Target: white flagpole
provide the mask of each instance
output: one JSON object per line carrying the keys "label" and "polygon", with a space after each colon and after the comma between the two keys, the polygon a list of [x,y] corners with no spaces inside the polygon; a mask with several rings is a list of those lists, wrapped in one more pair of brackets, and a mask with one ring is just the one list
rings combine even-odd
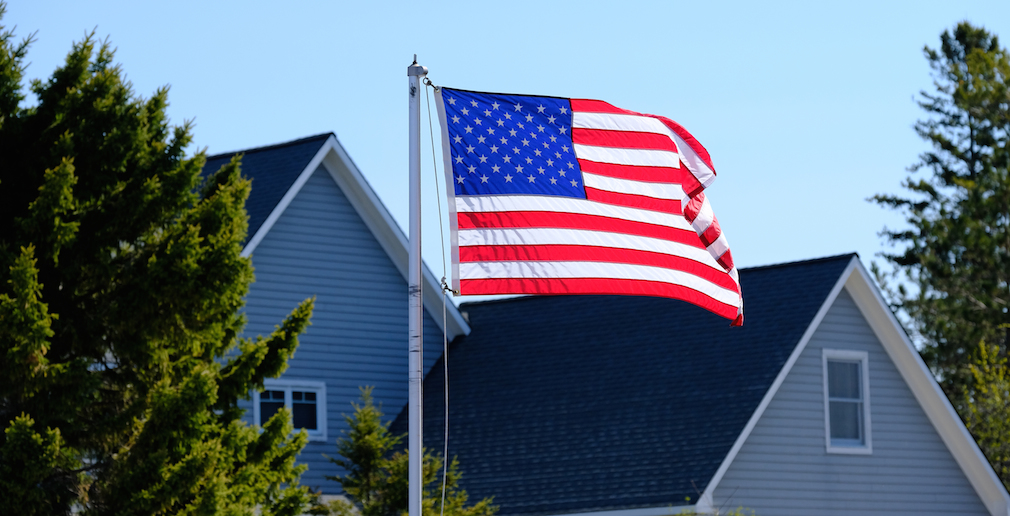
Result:
{"label": "white flagpole", "polygon": [[409,209],[408,292],[409,408],[408,446],[409,456],[408,490],[408,516],[422,516],[421,483],[422,479],[422,336],[423,308],[421,286],[421,227],[420,186],[420,81],[427,73],[426,67],[418,65],[415,53],[413,63],[407,69],[409,92],[409,186],[410,190]]}

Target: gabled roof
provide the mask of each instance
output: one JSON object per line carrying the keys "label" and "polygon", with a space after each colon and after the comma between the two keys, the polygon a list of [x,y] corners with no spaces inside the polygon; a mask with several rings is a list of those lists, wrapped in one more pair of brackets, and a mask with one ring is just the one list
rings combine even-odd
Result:
{"label": "gabled roof", "polygon": [[[1010,497],[853,253],[820,259],[740,270],[748,317],[743,328],[730,328],[722,318],[680,301],[651,297],[589,296],[529,297],[461,305],[473,328],[472,333],[453,342],[449,349],[450,419],[449,456],[458,457],[463,475],[461,482],[473,501],[492,495],[504,515],[593,513],[597,516],[656,516],[675,513],[670,507],[685,505],[704,513],[712,512],[712,493],[843,287],[848,291],[980,498],[992,514],[1010,514]],[[424,380],[425,447],[442,450],[443,364],[440,359]],[[392,425],[397,433],[406,429],[406,409]]]}
{"label": "gabled roof", "polygon": [[[678,505],[689,497],[693,504],[722,463],[854,255],[740,270],[748,316],[743,328],[731,328],[724,319],[684,302],[662,298],[622,296],[563,296],[529,297],[462,305],[474,331],[453,342],[449,350],[450,380],[450,423],[449,456],[459,456],[464,486],[473,500],[493,495],[503,514],[554,514]],[[442,450],[442,366],[435,365],[425,380],[425,444],[433,450]]]}
{"label": "gabled roof", "polygon": [[[242,256],[249,256],[295,197],[312,174],[321,166],[327,171],[355,209],[403,277],[407,280],[408,242],[406,237],[336,138],[334,133],[325,133],[279,144],[209,156],[203,170],[205,176],[230,161],[235,154],[243,153],[241,168],[243,176],[252,180],[252,187],[246,206],[249,217],[249,235],[242,251]],[[441,308],[442,298],[440,285],[426,265],[422,264],[422,282],[423,303],[438,326],[442,326]],[[446,302],[448,339],[469,333],[469,326],[453,303]]]}
{"label": "gabled roof", "polygon": [[246,203],[246,209],[249,215],[249,231],[247,241],[261,228],[268,217],[315,156],[325,141],[331,136],[335,136],[330,132],[284,143],[240,151],[209,156],[204,167],[204,174],[215,171],[229,162],[235,154],[242,153],[241,171],[244,177],[252,180],[253,188]]}

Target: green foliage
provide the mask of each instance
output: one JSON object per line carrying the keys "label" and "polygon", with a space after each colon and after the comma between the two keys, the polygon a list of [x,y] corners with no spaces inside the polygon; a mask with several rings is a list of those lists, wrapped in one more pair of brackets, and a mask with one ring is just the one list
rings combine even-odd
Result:
{"label": "green foliage", "polygon": [[[879,204],[903,212],[909,225],[908,229],[881,232],[887,241],[900,247],[898,253],[883,256],[894,268],[894,273],[914,288],[889,288],[893,306],[904,311],[923,344],[922,355],[952,399],[970,377],[967,357],[980,339],[998,344],[1002,353],[1006,353],[1007,333],[999,328],[1010,321],[1008,282],[1010,278],[1010,123],[1010,59],[1005,48],[1000,47],[997,36],[963,21],[951,32],[942,33],[940,50],[925,47],[925,55],[933,71],[935,92],[922,91],[919,104],[928,116],[915,125],[916,132],[933,146],[910,169],[912,173],[902,184],[912,196],[878,195],[871,199]],[[888,276],[875,267],[879,280],[886,285]],[[928,177],[915,176],[924,170]]]}
{"label": "green foliage", "polygon": [[1006,487],[1010,490],[1010,373],[1006,356],[1000,354],[999,347],[982,341],[976,348],[969,366],[971,381],[961,388],[960,398],[963,418],[970,432]]}
{"label": "green foliage", "polygon": [[[58,429],[47,429],[42,433],[36,432],[34,420],[23,414],[14,419],[5,430],[5,439],[0,452],[3,459],[0,463],[0,492],[5,493],[7,508],[30,507],[37,512],[46,514],[53,513],[66,506],[78,495],[76,480],[80,473],[72,471],[76,464],[72,451],[66,448]],[[53,471],[63,473],[54,476]]]}
{"label": "green foliage", "polygon": [[372,387],[362,388],[361,405],[354,404],[355,411],[353,417],[345,416],[348,426],[347,436],[337,441],[338,459],[329,459],[347,473],[342,477],[327,476],[327,479],[339,482],[345,493],[361,505],[363,516],[376,516],[393,513],[392,509],[383,505],[391,498],[386,495],[389,488],[388,456],[401,441],[400,437],[391,435],[388,430],[388,424],[381,423],[382,411],[373,404]]}
{"label": "green foliage", "polygon": [[[728,512],[723,512],[722,507],[714,508],[712,512],[698,513],[694,508],[686,509],[678,509],[675,507],[670,507],[670,514],[678,516],[700,516],[704,515],[709,516],[756,516],[756,512],[751,509],[746,509],[739,505],[736,509],[729,510]],[[691,504],[691,497],[685,497],[685,504]],[[700,498],[701,493],[697,494]]]}
{"label": "green foliage", "polygon": [[[408,453],[396,450],[402,438],[389,433],[389,423],[382,423],[382,410],[374,405],[370,388],[362,388],[361,405],[355,404],[354,416],[345,416],[349,429],[337,444],[339,458],[329,459],[346,471],[344,476],[326,478],[339,482],[350,501],[337,499],[324,506],[315,506],[313,513],[340,516],[401,516],[407,512],[408,490]],[[461,474],[456,459],[449,463],[446,474],[444,512],[442,507],[441,478],[444,463],[441,457],[425,451],[423,455],[422,482],[422,510],[424,516],[494,516],[498,510],[490,497],[468,507],[468,494],[457,486]]]}
{"label": "green foliage", "polygon": [[16,514],[298,514],[309,499],[293,460],[307,441],[304,431],[293,435],[288,411],[280,411],[261,429],[241,423],[238,402],[284,370],[311,315],[313,300],[305,300],[268,338],[238,339],[245,321],[239,312],[253,276],[250,261],[239,254],[248,229],[244,203],[251,186],[240,174],[238,159],[201,180],[205,154],[184,155],[191,141],[190,124],[170,126],[166,117],[167,87],[144,99],[135,96],[114,59],[111,45],[89,36],[73,46],[65,61],[48,80],[30,83],[38,103],[24,106],[23,73],[30,38],[15,45],[13,33],[0,26],[0,429],[0,508]]}

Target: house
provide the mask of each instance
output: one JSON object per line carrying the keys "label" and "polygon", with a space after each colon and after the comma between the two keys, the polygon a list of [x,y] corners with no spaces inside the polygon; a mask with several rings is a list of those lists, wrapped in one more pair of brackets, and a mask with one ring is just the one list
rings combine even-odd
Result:
{"label": "house", "polygon": [[[748,311],[742,329],[696,307],[671,299],[615,296],[527,297],[447,307],[445,333],[451,341],[448,357],[442,357],[441,289],[429,270],[424,270],[425,445],[434,450],[443,448],[442,360],[449,365],[449,456],[457,456],[471,500],[494,496],[502,515],[659,516],[690,508],[703,512],[746,506],[763,516],[794,514],[1009,514],[1010,498],[881,298],[855,254],[740,271]],[[395,414],[407,401],[406,239],[333,134],[323,134],[278,145],[243,151],[243,174],[251,179],[249,235],[242,254],[251,257],[257,275],[246,300],[247,336],[266,335],[305,297],[317,296],[314,317],[285,373],[246,403],[247,420],[258,424],[281,406],[291,407],[296,425],[307,430],[311,440],[298,460],[310,466],[301,483],[337,495],[339,486],[323,477],[341,473],[322,454],[331,455],[362,385],[372,385],[387,414]],[[215,170],[231,158],[232,153],[209,157],[205,170]],[[393,428],[406,428],[405,409]]]}
{"label": "house", "polygon": [[[301,483],[327,493],[339,493],[339,485],[323,477],[340,473],[322,454],[336,455],[335,440],[346,426],[343,415],[353,413],[351,403],[360,400],[359,386],[374,386],[373,397],[394,415],[407,401],[407,240],[333,134],[328,133],[285,143],[242,151],[242,174],[253,182],[246,206],[249,216],[249,236],[241,254],[251,256],[256,278],[246,298],[246,336],[268,335],[298,303],[309,297],[316,296],[314,315],[286,372],[278,379],[267,381],[264,393],[255,393],[246,405],[248,422],[260,424],[282,405],[292,409],[295,426],[306,429],[310,439],[298,460],[310,466]],[[442,352],[442,299],[439,284],[427,269],[423,270],[424,318],[424,365],[427,371]],[[450,339],[466,334],[470,328],[452,303],[447,304],[446,332]],[[228,162],[235,152],[208,157],[204,171],[213,171]]]}
{"label": "house", "polygon": [[[1010,497],[959,419],[854,254],[740,271],[747,316],[743,328],[732,328],[723,319],[680,301],[660,298],[612,296],[528,297],[460,305],[472,332],[453,341],[449,349],[449,456],[458,458],[463,476],[460,483],[474,501],[492,495],[501,515],[658,516],[691,509],[706,512],[746,507],[759,515],[938,514],[1009,514]],[[425,446],[438,451],[443,447],[442,363],[429,372],[424,383]],[[393,427],[406,428],[402,412]]]}

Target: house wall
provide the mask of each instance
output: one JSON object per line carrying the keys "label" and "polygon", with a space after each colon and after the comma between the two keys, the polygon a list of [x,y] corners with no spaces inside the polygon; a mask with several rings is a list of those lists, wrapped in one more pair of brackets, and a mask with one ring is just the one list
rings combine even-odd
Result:
{"label": "house wall", "polygon": [[[251,285],[245,309],[248,319],[245,336],[268,335],[300,301],[316,295],[315,310],[309,326],[282,379],[325,381],[327,390],[327,442],[309,442],[298,460],[310,467],[302,478],[302,484],[331,493],[341,491],[335,482],[324,479],[324,475],[338,475],[338,468],[321,455],[336,456],[335,441],[346,427],[343,415],[353,413],[351,402],[358,402],[361,386],[374,386],[373,397],[381,403],[387,420],[395,418],[407,401],[408,358],[407,353],[407,284],[392,262],[322,164],[314,173],[251,255],[257,280]],[[426,372],[442,353],[442,332],[427,310],[424,315],[424,368]],[[246,402],[247,421],[251,422],[252,402]]]}
{"label": "house wall", "polygon": [[[843,288],[713,494],[714,507],[733,508],[741,506],[754,510],[759,516],[876,514],[883,515],[960,515],[989,514],[847,292]],[[822,348],[867,351],[869,363],[869,396],[871,416],[872,455],[826,454],[822,361]]]}

